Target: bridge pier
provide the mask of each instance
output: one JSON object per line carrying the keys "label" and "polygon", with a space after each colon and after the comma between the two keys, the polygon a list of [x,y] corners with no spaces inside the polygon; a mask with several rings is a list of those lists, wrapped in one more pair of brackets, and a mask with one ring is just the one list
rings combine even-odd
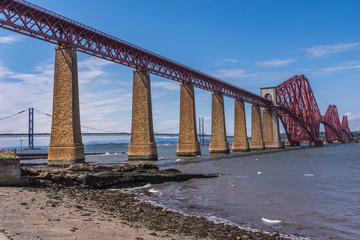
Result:
{"label": "bridge pier", "polygon": [[235,152],[245,152],[250,151],[248,138],[247,137],[246,123],[245,110],[245,106],[243,101],[238,99],[237,98],[234,102],[235,105],[234,110],[234,140],[232,146],[232,151]]}
{"label": "bridge pier", "polygon": [[[278,110],[275,108],[265,109],[267,108],[261,108],[262,121],[263,137],[264,142],[266,150],[267,149],[273,149],[284,148],[285,146],[283,142],[282,142],[280,138],[279,123]],[[270,99],[275,104],[273,105],[277,105],[277,88],[275,87],[270,87],[266,88],[261,88],[261,95],[262,97]]]}
{"label": "bridge pier", "polygon": [[84,162],[84,150],[82,141],[80,120],[79,101],[78,79],[77,58],[77,48],[71,45],[65,45],[56,47],[55,60],[54,81],[53,104],[52,123],[50,143],[48,153],[48,166],[64,166],[76,163],[80,163]]}
{"label": "bridge pier", "polygon": [[261,118],[261,114],[260,107],[256,105],[252,105],[252,117],[251,122],[252,120],[251,127],[251,134],[250,149],[253,150],[263,150],[265,149],[265,145],[263,139],[262,123]]}
{"label": "bridge pier", "polygon": [[309,146],[323,146],[323,141],[321,140],[314,140],[316,141],[311,141],[309,142]]}
{"label": "bridge pier", "polygon": [[198,140],[196,124],[196,116],[195,105],[194,92],[194,88],[193,84],[180,84],[180,112],[179,135],[179,141],[177,145],[177,156],[196,156],[201,154],[200,147]]}
{"label": "bridge pier", "polygon": [[148,160],[150,161],[158,159],[156,144],[154,138],[151,95],[150,76],[149,70],[145,69],[137,69],[133,71],[133,74],[132,116],[131,137],[129,147],[128,156],[128,160]]}
{"label": "bridge pier", "polygon": [[212,96],[212,112],[211,135],[211,140],[209,144],[209,153],[215,154],[219,153],[220,154],[229,153],[229,145],[226,138],[225,114],[224,111],[224,102],[223,95],[220,93],[213,93]]}
{"label": "bridge pier", "polygon": [[300,146],[300,142],[298,141],[292,141],[286,140],[285,142],[285,146],[288,147],[299,147]]}

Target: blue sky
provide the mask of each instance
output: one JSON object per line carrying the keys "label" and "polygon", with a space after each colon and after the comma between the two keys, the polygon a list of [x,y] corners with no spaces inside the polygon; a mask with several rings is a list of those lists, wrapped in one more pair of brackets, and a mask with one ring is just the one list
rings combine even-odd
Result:
{"label": "blue sky", "polygon": [[[340,115],[348,115],[351,130],[360,130],[360,104],[358,93],[360,86],[360,33],[358,29],[360,22],[360,1],[179,1],[105,1],[83,0],[71,1],[67,0],[57,1],[34,0],[30,2],[129,42],[259,94],[259,87],[275,86],[294,75],[305,74],[309,79],[321,112],[324,115],[329,104],[336,104]],[[29,107],[34,107],[51,114],[52,102],[54,51],[55,45],[0,29],[0,118]],[[131,107],[132,69],[80,53],[78,57],[80,89],[81,124],[96,128],[120,131],[129,131],[131,124]],[[179,104],[179,83],[152,75],[153,114],[155,132],[167,129],[171,132],[178,132]],[[197,116],[205,118],[206,132],[210,133],[211,93],[201,90],[196,90],[196,104]],[[233,99],[225,98],[226,121],[228,134],[233,134]],[[246,104],[247,109],[248,135],[250,135],[250,105]]]}

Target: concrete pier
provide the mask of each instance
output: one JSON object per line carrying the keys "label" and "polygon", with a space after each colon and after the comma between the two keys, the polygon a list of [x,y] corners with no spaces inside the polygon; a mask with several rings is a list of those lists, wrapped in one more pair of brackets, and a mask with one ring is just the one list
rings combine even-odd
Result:
{"label": "concrete pier", "polygon": [[71,45],[65,45],[56,47],[55,60],[54,83],[53,102],[52,123],[50,143],[48,153],[48,166],[64,166],[76,163],[80,163],[84,162],[84,150],[82,142],[80,119],[79,102],[78,77],[77,60],[77,48]]}
{"label": "concrete pier", "polygon": [[133,74],[132,116],[131,137],[129,147],[128,156],[128,160],[157,160],[158,158],[156,144],[154,138],[151,95],[150,75],[147,69],[137,69],[133,71]]}
{"label": "concrete pier", "polygon": [[261,118],[261,114],[260,107],[256,105],[252,105],[252,117],[251,122],[252,120],[251,127],[251,134],[250,149],[253,150],[264,150],[265,148],[265,146],[263,140],[262,123]]}
{"label": "concrete pier", "polygon": [[201,154],[200,147],[198,140],[196,124],[196,114],[195,107],[194,90],[194,86],[191,84],[180,84],[180,112],[179,135],[179,141],[177,145],[177,156],[196,156]]}
{"label": "concrete pier", "polygon": [[234,140],[232,146],[232,151],[235,152],[245,152],[250,151],[248,138],[247,137],[246,123],[245,110],[245,106],[243,101],[241,100],[235,100],[234,103],[235,104],[234,111]]}
{"label": "concrete pier", "polygon": [[[278,110],[275,108],[271,108],[269,109],[265,108],[261,108],[262,120],[263,139],[265,146],[266,149],[274,149],[283,148],[285,147],[284,143],[280,140],[279,121]],[[275,106],[276,104],[277,106],[277,88],[275,87],[269,87],[267,88],[261,88],[261,96],[271,100]]]}
{"label": "concrete pier", "polygon": [[212,113],[211,136],[211,140],[209,144],[209,153],[214,153],[212,154],[221,153],[229,153],[229,145],[226,138],[225,114],[224,111],[224,102],[223,95],[219,93],[213,93],[212,96]]}
{"label": "concrete pier", "polygon": [[21,177],[20,159],[18,158],[0,158],[0,186],[13,186],[20,185],[22,184]]}

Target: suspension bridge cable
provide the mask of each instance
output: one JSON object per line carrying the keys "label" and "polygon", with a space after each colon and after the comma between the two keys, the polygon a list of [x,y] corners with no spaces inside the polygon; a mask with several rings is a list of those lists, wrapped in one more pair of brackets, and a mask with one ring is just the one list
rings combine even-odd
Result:
{"label": "suspension bridge cable", "polygon": [[12,115],[1,118],[0,119],[0,120],[4,120],[12,117],[20,114],[25,112],[26,111],[28,110],[23,110],[17,113],[13,114]]}

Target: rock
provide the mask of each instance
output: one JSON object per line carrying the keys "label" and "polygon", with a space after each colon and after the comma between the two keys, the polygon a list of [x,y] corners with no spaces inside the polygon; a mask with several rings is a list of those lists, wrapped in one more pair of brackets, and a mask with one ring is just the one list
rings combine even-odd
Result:
{"label": "rock", "polygon": [[181,173],[178,169],[170,169],[160,170],[156,165],[145,163],[137,165],[131,164],[124,164],[113,166],[107,166],[83,164],[70,165],[70,166],[64,169],[43,170],[37,169],[32,169],[28,167],[23,167],[23,171],[25,174],[24,179],[27,179],[28,184],[35,185],[45,185],[58,184],[57,187],[61,185],[70,186],[78,186],[96,189],[103,189],[115,187],[117,188],[132,187],[136,187],[144,185],[148,183],[157,184],[173,181],[185,181],[194,178],[203,178],[216,177],[216,175],[192,174]]}
{"label": "rock", "polygon": [[38,177],[42,179],[51,179],[52,174],[49,172],[43,172],[41,173],[40,173]]}

